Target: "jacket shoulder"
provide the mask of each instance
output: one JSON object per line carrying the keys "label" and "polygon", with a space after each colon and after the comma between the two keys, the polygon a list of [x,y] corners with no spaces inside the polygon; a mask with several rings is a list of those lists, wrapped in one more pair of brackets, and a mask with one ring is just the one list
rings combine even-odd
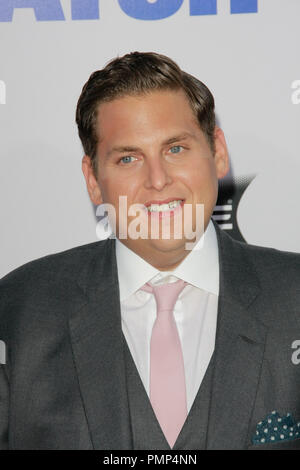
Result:
{"label": "jacket shoulder", "polygon": [[25,322],[32,322],[33,317],[53,318],[58,317],[62,319],[69,303],[76,303],[75,295],[81,292],[77,280],[88,273],[92,264],[107,246],[107,240],[84,245],[39,258],[20,266],[3,277],[0,281],[0,327],[16,324],[20,321]]}
{"label": "jacket shoulder", "polygon": [[[106,240],[84,245],[39,258],[29,262],[15,269],[3,277],[0,281],[0,337],[8,346],[8,358],[11,362],[13,357],[20,357],[22,348],[29,348],[35,338],[52,338],[57,340],[67,334],[66,323],[68,319],[68,313],[78,308],[86,302],[85,293],[78,283],[79,279],[88,275],[93,264],[108,246]],[[68,337],[64,337],[65,342]]]}
{"label": "jacket shoulder", "polygon": [[[247,255],[251,260],[256,269],[262,272],[271,272],[275,273],[284,270],[288,270],[289,274],[293,271],[300,276],[300,254],[292,252],[280,250],[274,248],[264,247],[240,242],[236,242]],[[298,276],[298,280],[300,279]]]}
{"label": "jacket shoulder", "polygon": [[252,264],[257,270],[264,272],[272,270],[287,269],[289,270],[294,269],[300,273],[300,253],[285,251],[273,248],[260,246],[238,241],[234,239],[226,233],[222,233],[221,236],[225,248],[230,250],[237,255],[237,259],[246,260]]}
{"label": "jacket shoulder", "polygon": [[232,264],[232,268],[242,276],[247,276],[248,271],[251,273],[249,279],[253,279],[253,275],[256,277],[263,297],[268,304],[273,305],[275,311],[289,305],[291,309],[296,310],[299,317],[300,293],[300,254],[267,247],[263,247],[232,240],[231,244]]}
{"label": "jacket shoulder", "polygon": [[0,279],[0,290],[13,284],[16,288],[16,284],[25,284],[30,279],[36,278],[42,280],[44,276],[49,279],[54,278],[58,279],[60,274],[68,271],[68,276],[78,272],[81,267],[83,262],[87,262],[92,259],[96,252],[105,246],[105,241],[99,241],[68,249],[60,252],[47,255],[28,262],[14,269]]}
{"label": "jacket shoulder", "polygon": [[297,325],[300,329],[300,254],[267,247],[263,247],[234,240],[226,233],[221,233],[220,238],[221,259],[226,279],[226,285],[233,296],[240,289],[244,297],[248,291],[255,287],[257,294],[254,298],[253,310],[263,323],[279,328],[290,325],[291,329]]}

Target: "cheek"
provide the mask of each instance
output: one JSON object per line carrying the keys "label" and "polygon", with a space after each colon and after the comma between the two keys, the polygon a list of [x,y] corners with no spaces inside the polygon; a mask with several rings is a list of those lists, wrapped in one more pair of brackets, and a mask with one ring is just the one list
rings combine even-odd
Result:
{"label": "cheek", "polygon": [[201,196],[201,198],[206,199],[214,198],[218,188],[218,181],[215,166],[213,161],[209,159],[201,162],[201,165],[195,165],[193,172],[190,173],[187,181],[194,194],[197,194]]}
{"label": "cheek", "polygon": [[116,177],[104,178],[100,184],[102,195],[105,202],[109,202],[115,205],[116,209],[119,205],[119,196],[127,196],[127,203],[131,204],[133,200],[133,196],[135,189],[135,185],[131,181],[129,184],[128,178],[123,176],[121,177]]}

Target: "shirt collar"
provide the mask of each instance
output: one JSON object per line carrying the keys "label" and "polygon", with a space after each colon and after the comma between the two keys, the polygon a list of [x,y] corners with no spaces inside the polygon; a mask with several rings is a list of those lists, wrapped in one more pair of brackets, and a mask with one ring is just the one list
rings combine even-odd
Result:
{"label": "shirt collar", "polygon": [[168,272],[160,271],[147,262],[142,258],[127,247],[116,238],[116,258],[117,262],[120,297],[121,302],[127,298],[158,274],[165,275],[171,274],[179,278],[196,287],[217,295],[219,294],[219,270],[218,247],[216,232],[211,219],[203,236],[182,262],[182,263],[173,270]]}

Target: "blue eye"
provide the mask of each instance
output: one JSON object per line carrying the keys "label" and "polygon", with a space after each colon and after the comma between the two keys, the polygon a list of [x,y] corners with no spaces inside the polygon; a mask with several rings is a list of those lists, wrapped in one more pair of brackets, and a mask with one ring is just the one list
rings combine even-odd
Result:
{"label": "blue eye", "polygon": [[180,153],[180,151],[182,148],[182,146],[173,146],[173,148],[172,146],[170,150],[172,154],[176,153],[174,154]]}
{"label": "blue eye", "polygon": [[124,162],[124,159],[126,159],[135,158],[131,156],[125,156],[121,158],[120,161],[122,161],[125,163],[129,163],[131,162],[127,160],[127,161]]}

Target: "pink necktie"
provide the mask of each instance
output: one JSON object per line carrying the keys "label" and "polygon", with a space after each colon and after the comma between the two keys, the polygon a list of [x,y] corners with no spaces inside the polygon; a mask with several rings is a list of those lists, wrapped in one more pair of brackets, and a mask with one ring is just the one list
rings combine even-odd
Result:
{"label": "pink necktie", "polygon": [[173,314],[173,310],[177,299],[180,293],[186,285],[185,281],[179,280],[175,282],[157,285],[153,285],[146,283],[141,289],[154,294],[156,300],[157,310],[157,316],[152,331],[150,346],[150,398],[151,404],[164,434],[171,448],[173,447],[187,416],[186,391],[184,365],[182,350],[177,328]]}

